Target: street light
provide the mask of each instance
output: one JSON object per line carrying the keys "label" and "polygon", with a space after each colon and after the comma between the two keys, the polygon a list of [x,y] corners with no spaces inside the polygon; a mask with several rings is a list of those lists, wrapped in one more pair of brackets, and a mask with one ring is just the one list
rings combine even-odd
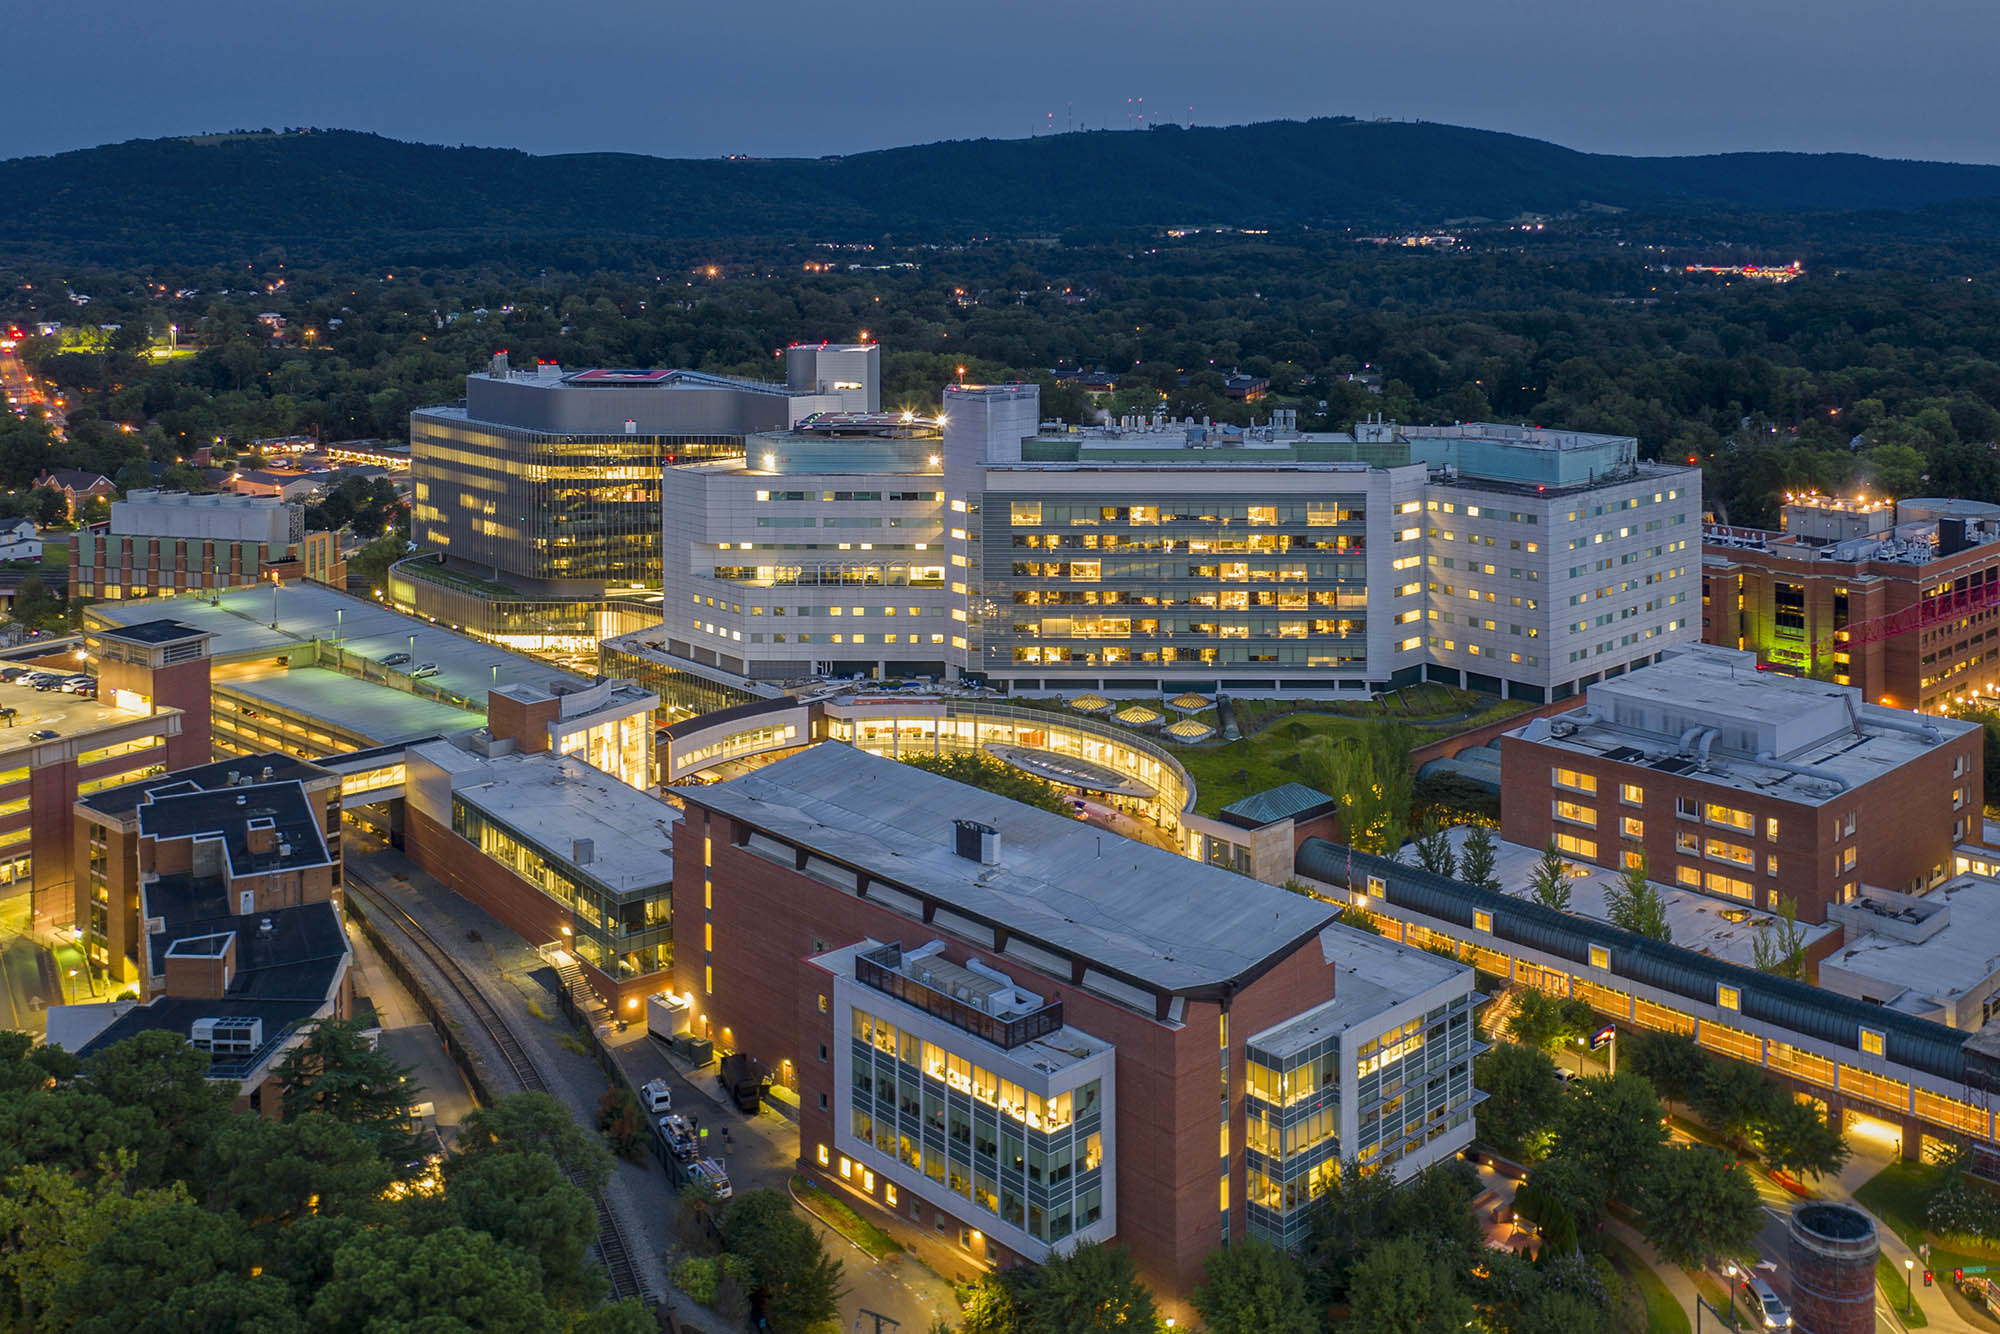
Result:
{"label": "street light", "polygon": [[1905,1258],[1903,1262],[1906,1270],[1906,1314],[1914,1319],[1914,1307],[1913,1274],[1915,1263],[1914,1258]]}
{"label": "street light", "polygon": [[1729,1325],[1732,1330],[1738,1328],[1736,1302],[1736,1282],[1739,1271],[1735,1262],[1727,1262],[1724,1267],[1728,1280],[1728,1315]]}

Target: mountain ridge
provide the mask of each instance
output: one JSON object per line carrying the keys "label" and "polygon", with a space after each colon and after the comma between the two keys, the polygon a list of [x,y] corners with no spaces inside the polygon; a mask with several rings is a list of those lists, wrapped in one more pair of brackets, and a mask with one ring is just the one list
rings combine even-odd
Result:
{"label": "mountain ridge", "polygon": [[2000,200],[2000,166],[1782,152],[1644,158],[1586,153],[1523,136],[1433,123],[1328,118],[1235,126],[1080,132],[1027,139],[952,140],[825,158],[669,158],[630,153],[529,154],[516,149],[433,146],[344,129],[150,139],[0,162],[0,233],[25,252],[103,261],[231,255],[274,246],[331,254],[432,239],[690,241],[752,236],[864,239],[889,234],[926,239],[1172,225],[1376,227],[1600,209],[1676,213],[1909,210],[1947,202]]}

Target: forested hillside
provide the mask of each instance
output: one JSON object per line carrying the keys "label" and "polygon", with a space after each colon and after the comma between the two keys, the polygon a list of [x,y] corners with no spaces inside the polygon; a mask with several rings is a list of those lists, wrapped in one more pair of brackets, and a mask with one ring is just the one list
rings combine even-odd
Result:
{"label": "forested hillside", "polygon": [[353,257],[412,242],[513,251],[538,238],[638,242],[760,236],[872,239],[888,233],[923,240],[1189,223],[1263,227],[1370,227],[1613,210],[1688,212],[1905,209],[1954,200],[2000,198],[2000,168],[1782,152],[1654,159],[1585,154],[1528,138],[1444,125],[1328,119],[1232,127],[1077,133],[1024,140],[947,142],[820,160],[694,160],[607,153],[541,157],[505,150],[429,146],[340,131],[150,140],[0,163],[0,234],[13,252],[63,260],[146,263],[224,260],[281,246],[297,257]]}

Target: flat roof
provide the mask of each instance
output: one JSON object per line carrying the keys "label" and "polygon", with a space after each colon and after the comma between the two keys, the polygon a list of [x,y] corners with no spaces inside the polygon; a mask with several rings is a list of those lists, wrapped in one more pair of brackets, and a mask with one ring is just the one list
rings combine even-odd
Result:
{"label": "flat roof", "polygon": [[[1658,881],[1650,881],[1662,896],[1673,945],[1746,967],[1755,967],[1754,943],[1761,925],[1777,920],[1774,914],[1735,901]],[[1569,881],[1572,914],[1609,923],[1607,896],[1624,881],[1620,872],[1565,858],[1574,873]],[[1494,874],[1512,898],[1530,899],[1526,887],[1543,850],[1494,838]],[[1808,946],[1841,929],[1837,922],[1814,924],[1801,921],[1797,925]],[[1462,856],[1464,842],[1473,828],[1463,824],[1446,831],[1456,856]],[[1405,860],[1416,860],[1406,850]]]}
{"label": "flat roof", "polygon": [[1334,998],[1274,1027],[1252,1035],[1247,1042],[1274,1057],[1288,1057],[1329,1036],[1341,1033],[1365,1020],[1377,1019],[1392,1007],[1418,999],[1438,987],[1470,973],[1468,966],[1384,939],[1372,933],[1333,922],[1321,931],[1320,940],[1325,960],[1337,970]]}
{"label": "flat roof", "polygon": [[[193,783],[167,784],[148,790],[138,809],[140,834],[158,839],[219,839],[225,847],[230,875],[237,877],[297,870],[331,864],[318,814],[297,780],[224,788],[205,788]],[[269,852],[253,851],[251,834],[259,830],[269,830],[275,842]]]}
{"label": "flat roof", "polygon": [[[572,865],[585,876],[620,894],[656,888],[671,882],[673,828],[681,813],[664,800],[632,787],[580,761],[550,754],[479,756],[442,740],[411,747],[411,752],[451,772],[453,795],[500,821],[555,859]],[[578,840],[591,840],[591,860],[578,865],[574,859]]]}
{"label": "flat roof", "polygon": [[153,716],[117,708],[110,704],[60,691],[41,691],[0,682],[0,705],[10,706],[19,711],[9,723],[0,726],[0,761],[13,752],[51,743],[32,741],[29,734],[39,730],[52,730],[62,738],[82,738],[95,731],[125,724],[143,723]]}
{"label": "flat roof", "polygon": [[[725,783],[675,789],[688,803],[719,811],[885,881],[940,898],[958,910],[1159,989],[1175,992],[1210,987],[1246,977],[1316,932],[1336,915],[1329,905],[1045,812],[840,743],[822,743]],[[999,864],[990,866],[956,855],[954,820],[973,820],[996,828],[1000,835]]]}
{"label": "flat roof", "polygon": [[277,709],[320,720],[380,744],[485,726],[486,716],[382,683],[349,676],[327,668],[312,667],[288,670],[273,668],[265,675],[243,676],[217,674],[212,684],[270,704]]}
{"label": "flat roof", "polygon": [[1585,709],[1534,719],[1508,735],[1549,747],[1808,805],[1817,805],[1840,797],[1845,791],[1891,774],[1936,746],[1978,730],[1979,724],[1868,704],[1850,687],[1756,670],[1754,655],[1697,643],[1674,651],[1663,662],[1590,686]]}
{"label": "flat roof", "polygon": [[114,638],[130,642],[151,645],[159,645],[202,635],[207,632],[173,619],[161,618],[113,628],[97,632],[101,636]]}
{"label": "flat roof", "polygon": [[[116,626],[131,626],[169,614],[175,620],[211,634],[210,653],[216,660],[270,653],[319,640],[337,644],[348,653],[377,662],[394,653],[411,653],[413,661],[399,670],[434,661],[441,669],[430,684],[467,699],[483,701],[489,688],[522,683],[546,692],[557,683],[576,691],[591,683],[586,678],[311,581],[296,581],[275,590],[269,583],[223,591],[213,604],[207,594],[95,604],[89,610],[93,620]],[[271,628],[275,604],[277,628]]]}
{"label": "flat roof", "polygon": [[1954,1000],[2000,973],[2000,880],[1965,874],[1920,897],[1919,904],[1947,907],[1951,914],[1949,922],[1922,941],[1908,941],[1877,933],[1861,934],[1827,957],[1823,963],[1884,982],[1894,993],[1885,1002],[1890,1008],[1921,1015],[1949,1006]]}
{"label": "flat roof", "polygon": [[259,752],[177,771],[95,792],[81,799],[81,805],[106,814],[133,814],[147,793],[164,788],[187,786],[204,790],[231,787],[236,779],[248,779],[257,782],[307,782],[330,776],[329,772],[312,762],[279,752]]}

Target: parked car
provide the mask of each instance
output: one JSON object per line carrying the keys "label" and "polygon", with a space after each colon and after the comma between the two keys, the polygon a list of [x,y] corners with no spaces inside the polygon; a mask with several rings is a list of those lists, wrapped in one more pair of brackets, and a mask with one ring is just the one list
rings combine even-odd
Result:
{"label": "parked car", "polygon": [[423,679],[437,675],[442,670],[437,663],[427,662],[415,667],[410,674],[413,679]]}
{"label": "parked car", "polygon": [[57,730],[43,728],[30,733],[29,739],[35,741],[47,741],[57,739],[61,736]]}
{"label": "parked car", "polygon": [[1752,1274],[1741,1279],[1739,1294],[1748,1306],[1756,1328],[1776,1330],[1791,1328],[1793,1323],[1789,1309],[1763,1277]]}
{"label": "parked car", "polygon": [[726,1171],[718,1161],[712,1158],[696,1161],[689,1169],[691,1180],[709,1185],[715,1191],[717,1198],[726,1200],[732,1197],[732,1187]]}
{"label": "parked car", "polygon": [[21,676],[27,673],[30,669],[20,666],[11,666],[0,669],[0,682],[13,683]]}
{"label": "parked car", "polygon": [[679,1114],[670,1114],[659,1119],[659,1126],[673,1156],[683,1162],[692,1162],[697,1154],[697,1143],[696,1138],[686,1118]]}
{"label": "parked car", "polygon": [[38,670],[30,670],[15,678],[14,684],[27,687],[39,687],[43,681],[59,679],[51,673]]}
{"label": "parked car", "polygon": [[641,1089],[641,1096],[647,1111],[656,1116],[670,1110],[672,1103],[671,1089],[665,1080],[656,1078],[645,1083]]}
{"label": "parked car", "polygon": [[60,686],[65,693],[80,694],[86,689],[94,690],[96,683],[94,678],[85,674],[77,674],[64,678]]}
{"label": "parked car", "polygon": [[386,667],[395,667],[407,664],[412,660],[410,653],[400,652],[395,652],[381,659],[381,664]]}
{"label": "parked car", "polygon": [[34,689],[39,692],[57,691],[63,688],[64,677],[51,674],[40,676],[34,683]]}

